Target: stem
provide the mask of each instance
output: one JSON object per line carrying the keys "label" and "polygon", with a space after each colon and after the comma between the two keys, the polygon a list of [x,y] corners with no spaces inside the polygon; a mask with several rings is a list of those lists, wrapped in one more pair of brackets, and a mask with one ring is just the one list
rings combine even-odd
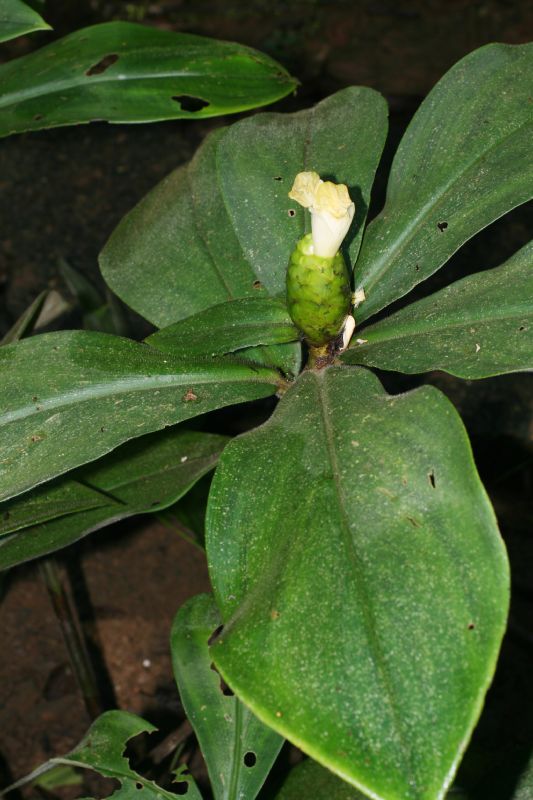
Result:
{"label": "stem", "polygon": [[320,369],[329,364],[333,360],[329,342],[328,344],[317,346],[309,344],[308,361],[306,366],[310,369]]}
{"label": "stem", "polygon": [[93,719],[99,716],[104,710],[92,664],[90,659],[86,642],[76,609],[65,590],[57,562],[54,557],[49,557],[40,562],[39,567],[42,579],[46,587],[57,619],[60,625],[69,656],[71,667],[79,685],[88,714]]}

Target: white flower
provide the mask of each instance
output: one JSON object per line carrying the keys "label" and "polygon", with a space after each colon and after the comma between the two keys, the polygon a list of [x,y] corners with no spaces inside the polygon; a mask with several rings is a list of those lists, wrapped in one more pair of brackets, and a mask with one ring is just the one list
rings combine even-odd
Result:
{"label": "white flower", "polygon": [[351,201],[347,188],[344,184],[335,184],[329,181],[323,181],[316,172],[301,172],[296,177],[292,188],[289,193],[289,197],[311,211],[312,237],[315,255],[330,258],[335,256],[350,227],[355,211],[355,204]]}

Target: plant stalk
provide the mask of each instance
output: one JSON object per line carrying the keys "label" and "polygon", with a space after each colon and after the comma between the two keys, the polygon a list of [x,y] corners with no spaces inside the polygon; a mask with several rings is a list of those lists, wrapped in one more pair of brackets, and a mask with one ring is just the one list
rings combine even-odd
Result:
{"label": "plant stalk", "polygon": [[91,719],[95,719],[105,710],[101,699],[95,674],[77,611],[74,605],[65,589],[57,562],[54,557],[48,557],[40,562],[39,567],[42,579],[47,589],[55,615],[60,625],[69,656],[70,664],[81,691],[86,709]]}

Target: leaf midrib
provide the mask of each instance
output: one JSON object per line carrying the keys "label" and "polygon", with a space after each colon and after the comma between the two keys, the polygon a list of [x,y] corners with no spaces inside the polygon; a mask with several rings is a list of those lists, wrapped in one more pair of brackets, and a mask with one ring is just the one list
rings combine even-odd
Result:
{"label": "leaf midrib", "polygon": [[[138,483],[144,482],[148,479],[152,479],[162,475],[167,476],[191,466],[198,462],[205,462],[209,465],[219,457],[219,452],[213,454],[187,458],[187,463],[177,463],[170,467],[166,468],[160,468],[154,471],[145,473],[133,479],[116,483],[106,487],[104,491],[109,493],[114,492],[125,487],[131,487]],[[94,485],[89,481],[84,484],[97,491],[101,491],[101,488]],[[124,502],[119,499],[118,502]]]}
{"label": "leaf midrib", "polygon": [[415,774],[411,751],[403,729],[401,713],[397,707],[383,651],[373,623],[373,612],[370,594],[367,589],[364,574],[360,567],[360,560],[347,518],[345,497],[341,483],[334,436],[328,413],[329,400],[325,386],[327,370],[315,373],[319,409],[322,417],[327,456],[332,469],[333,480],[338,501],[340,527],[353,568],[357,575],[356,585],[361,599],[361,605],[368,644],[373,654],[373,661],[380,676],[390,710],[396,736],[404,756],[404,763],[409,769],[408,779],[410,783],[416,785]]}
{"label": "leaf midrib", "polygon": [[0,107],[15,105],[45,95],[49,97],[61,92],[79,88],[90,89],[94,86],[105,83],[123,83],[133,80],[154,80],[166,78],[193,77],[210,78],[217,77],[198,73],[177,70],[162,73],[154,72],[141,75],[126,75],[122,73],[113,73],[107,76],[97,77],[87,77],[85,73],[66,79],[53,81],[26,89],[8,93],[0,96]]}
{"label": "leaf midrib", "polygon": [[67,391],[58,396],[47,399],[39,399],[38,408],[34,402],[15,410],[4,412],[0,417],[0,427],[22,419],[78,404],[104,398],[109,398],[121,394],[150,392],[159,387],[167,388],[182,387],[187,384],[202,385],[220,383],[225,387],[237,383],[263,383],[275,385],[277,380],[272,376],[268,378],[259,374],[255,375],[233,376],[229,379],[219,376],[208,376],[196,372],[176,375],[141,376],[124,380],[95,384],[85,387]]}
{"label": "leaf midrib", "polygon": [[[471,170],[484,158],[495,149],[520,132],[523,128],[531,125],[531,120],[524,120],[524,122],[502,138],[497,140],[488,149],[484,150],[471,161],[461,170],[452,177],[439,193],[431,196],[412,220],[410,224],[405,227],[402,233],[396,240],[395,247],[386,249],[373,263],[376,267],[360,283],[368,294],[390,266],[395,261],[415,235],[426,219],[426,212],[436,208],[446,199],[448,191],[461,181],[464,182],[465,175]],[[386,205],[383,211],[376,221],[383,221],[386,217],[386,212],[391,213]],[[393,210],[403,203],[401,197],[394,202]],[[367,230],[373,230],[373,226]]]}
{"label": "leaf midrib", "polygon": [[[227,324],[216,328],[217,337],[242,331],[264,331],[261,339],[268,339],[268,342],[259,342],[254,338],[252,342],[239,343],[225,349],[214,344],[210,351],[218,353],[232,352],[252,346],[258,346],[262,344],[280,344],[289,343],[290,340],[278,341],[277,337],[271,342],[272,337],[268,332],[286,329],[294,337],[291,341],[296,341],[299,333],[290,320],[277,322],[266,320],[264,321],[252,321],[248,323]],[[157,348],[158,343],[166,342],[170,345],[175,337],[185,338],[188,345],[181,350],[177,344],[175,350],[179,352],[190,352],[190,345],[199,346],[213,339],[213,331],[208,331],[200,335],[190,335],[185,331],[177,331],[171,334],[152,339],[147,343]]]}
{"label": "leaf midrib", "polygon": [[[409,321],[394,330],[383,330],[381,334],[377,329],[378,322],[375,331],[368,329],[367,334],[372,338],[366,343],[350,348],[350,350],[368,350],[372,345],[391,342],[406,338],[436,333],[441,333],[451,329],[464,327],[474,324],[490,324],[496,321],[511,321],[518,318],[523,314],[533,314],[533,309],[530,303],[526,308],[517,307],[513,309],[505,308],[506,313],[500,314],[497,308],[493,309],[488,317],[473,316],[466,319],[447,323],[442,319],[436,326],[431,326],[427,319],[421,320],[421,326],[414,328],[416,321]],[[361,338],[365,336],[365,329],[361,328]]]}

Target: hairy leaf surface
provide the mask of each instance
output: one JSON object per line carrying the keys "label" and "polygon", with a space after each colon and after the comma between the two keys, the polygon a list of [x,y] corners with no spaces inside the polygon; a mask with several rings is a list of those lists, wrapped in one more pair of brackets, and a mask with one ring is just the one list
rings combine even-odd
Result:
{"label": "hairy leaf surface", "polygon": [[296,242],[304,231],[304,211],[287,197],[296,173],[312,168],[326,177],[348,183],[356,204],[356,220],[348,250],[353,261],[358,250],[374,175],[386,134],[386,106],[382,97],[371,89],[348,87],[310,109],[294,114],[265,114],[246,119],[208,137],[188,166],[177,169],[152,191],[118,226],[100,256],[101,269],[108,284],[125,302],[160,328],[217,304],[240,297],[284,294],[286,266]]}
{"label": "hairy leaf surface", "polygon": [[170,429],[145,436],[126,444],[99,460],[72,472],[67,478],[60,478],[12,500],[0,504],[0,570],[67,546],[87,534],[118,520],[135,514],[159,511],[176,502],[188,492],[200,478],[214,467],[220,453],[228,440],[226,436],[178,429]]}
{"label": "hairy leaf surface", "polygon": [[266,297],[259,298],[244,298],[226,302],[205,310],[161,330],[148,337],[146,341],[151,346],[178,356],[195,357],[223,355],[258,345],[271,345],[292,342],[299,339],[299,332],[290,317],[284,302]]}
{"label": "hairy leaf surface", "polygon": [[69,331],[42,335],[0,348],[0,499],[7,499],[103,455],[124,442],[217,408],[274,394],[279,376],[274,369],[216,360],[180,360],[142,344],[123,338],[95,332]]}
{"label": "hairy leaf surface", "polygon": [[468,379],[481,378],[533,368],[533,241],[500,267],[464,278],[426,298],[414,303],[385,319],[358,331],[351,347],[342,357],[342,361],[409,373],[423,372],[438,369]]}
{"label": "hairy leaf surface", "polygon": [[533,82],[533,44],[519,45],[491,44],[474,51],[456,64],[438,83],[423,102],[406,131],[393,162],[384,210],[367,229],[356,270],[355,285],[364,287],[367,298],[357,311],[356,318],[360,322],[400,297],[443,265],[462,244],[487,225],[532,196],[533,166],[531,143],[533,136],[533,104],[531,100],[531,86]]}
{"label": "hairy leaf surface", "polygon": [[493,673],[506,618],[508,599],[508,566],[494,515],[476,472],[465,431],[451,403],[438,391],[428,386],[400,396],[387,396],[375,376],[363,369],[337,367],[303,374],[285,395],[269,423],[233,441],[224,452],[212,485],[207,520],[207,549],[212,583],[226,628],[212,648],[214,661],[233,690],[259,717],[322,764],[369,795],[384,800],[435,800],[443,797],[475,723]]}

